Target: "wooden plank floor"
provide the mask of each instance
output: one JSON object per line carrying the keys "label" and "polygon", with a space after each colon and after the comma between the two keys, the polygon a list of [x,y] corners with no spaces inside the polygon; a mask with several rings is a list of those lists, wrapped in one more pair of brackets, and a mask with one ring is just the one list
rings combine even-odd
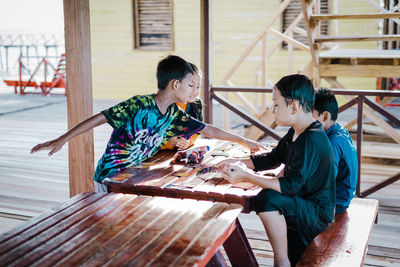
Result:
{"label": "wooden plank floor", "polygon": [[[43,212],[68,199],[68,150],[66,145],[61,151],[49,158],[46,152],[38,153],[31,155],[29,150],[36,144],[57,137],[66,130],[66,99],[61,96],[55,96],[45,97],[34,95],[19,96],[8,93],[0,93],[0,232],[4,232]],[[380,200],[379,221],[374,227],[370,241],[365,266],[400,266],[400,181],[388,187],[377,192],[369,197]],[[240,219],[255,253],[261,266],[272,266],[272,250],[260,221],[255,214],[240,214]],[[399,164],[386,166],[370,163],[363,165],[362,174],[362,189],[366,188],[400,171]],[[95,129],[95,156],[96,162],[102,154],[111,132],[111,127],[106,124]],[[400,156],[400,144],[391,144],[365,143],[365,153],[369,155],[377,151],[381,157],[386,153]],[[98,112],[116,103],[116,101],[94,100],[94,112]],[[217,117],[214,124],[222,125]]]}

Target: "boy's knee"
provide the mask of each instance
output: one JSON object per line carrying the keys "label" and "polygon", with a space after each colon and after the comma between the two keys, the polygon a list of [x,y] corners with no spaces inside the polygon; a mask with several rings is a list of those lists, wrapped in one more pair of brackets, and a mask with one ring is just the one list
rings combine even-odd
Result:
{"label": "boy's knee", "polygon": [[277,203],[278,205],[279,203],[279,199],[280,199],[282,195],[277,191],[270,189],[263,189],[258,195],[256,199],[256,210],[257,214],[261,212],[265,212],[270,211],[279,210]]}

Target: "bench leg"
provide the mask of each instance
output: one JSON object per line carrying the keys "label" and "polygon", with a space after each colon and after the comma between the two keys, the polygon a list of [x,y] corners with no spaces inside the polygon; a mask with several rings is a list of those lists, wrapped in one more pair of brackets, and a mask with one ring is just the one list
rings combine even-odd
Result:
{"label": "bench leg", "polygon": [[238,219],[236,219],[236,227],[230,236],[225,242],[223,246],[227,254],[232,266],[258,266],[256,258],[246,237],[242,227]]}
{"label": "bench leg", "polygon": [[207,264],[206,267],[226,267],[228,266],[226,262],[224,257],[220,251],[219,249],[216,253],[210,260]]}

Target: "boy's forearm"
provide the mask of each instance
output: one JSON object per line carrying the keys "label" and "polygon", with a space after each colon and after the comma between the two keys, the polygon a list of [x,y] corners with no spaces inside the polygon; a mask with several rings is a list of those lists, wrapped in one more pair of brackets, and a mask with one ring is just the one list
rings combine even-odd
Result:
{"label": "boy's forearm", "polygon": [[279,192],[282,193],[280,185],[279,180],[278,178],[267,178],[267,177],[256,174],[252,174],[247,177],[244,179],[248,182],[258,186],[264,189],[271,189]]}
{"label": "boy's forearm", "polygon": [[201,132],[204,136],[212,138],[225,140],[235,142],[245,146],[245,143],[246,139],[240,136],[226,131],[209,124],[207,124]]}
{"label": "boy's forearm", "polygon": [[106,118],[102,113],[99,113],[83,121],[72,128],[64,134],[58,138],[61,140],[65,143],[76,136],[77,136],[94,128],[108,121],[107,120]]}

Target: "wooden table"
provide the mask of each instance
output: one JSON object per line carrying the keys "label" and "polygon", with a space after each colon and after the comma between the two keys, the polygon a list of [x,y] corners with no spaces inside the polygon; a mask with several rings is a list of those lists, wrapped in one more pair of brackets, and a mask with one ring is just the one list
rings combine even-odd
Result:
{"label": "wooden table", "polygon": [[[242,157],[248,155],[248,151],[240,145],[218,140],[208,139],[201,139],[196,142],[196,146],[208,145],[211,148],[200,165],[195,165],[192,167],[185,166],[183,163],[170,165],[170,163],[176,151],[162,151],[143,164],[126,170],[122,173],[104,182],[107,185],[110,192],[115,192],[141,194],[156,196],[215,201],[227,203],[235,203],[243,206],[243,212],[247,213],[254,210],[255,206],[255,198],[262,189],[248,183],[244,183],[237,185],[233,185],[221,178],[210,176],[197,174],[198,170],[203,166],[209,166],[215,164],[229,156],[238,157]],[[257,262],[242,228],[239,222],[237,222],[238,228],[232,235],[237,239],[233,243],[225,242],[224,247],[231,262],[240,260],[242,266],[257,266]],[[281,169],[279,168],[269,173],[276,176]],[[235,243],[244,248],[240,253],[235,244]]]}
{"label": "wooden table", "polygon": [[[243,212],[248,213],[254,210],[255,198],[262,189],[248,183],[242,183],[233,185],[216,175],[209,177],[206,175],[197,175],[198,170],[205,166],[213,165],[230,156],[242,158],[250,153],[245,148],[237,144],[219,140],[211,139],[200,139],[196,142],[196,146],[201,146],[206,145],[210,146],[210,151],[206,154],[204,160],[199,164],[189,167],[183,163],[178,163],[171,165],[170,163],[176,151],[162,151],[141,165],[128,169],[112,178],[104,181],[110,192],[130,193],[181,198],[188,198],[200,200],[206,200],[230,203],[236,203],[243,206]],[[275,169],[265,174],[277,175],[281,168]]]}
{"label": "wooden table", "polygon": [[120,266],[124,265],[135,266],[205,266],[215,254],[219,247],[228,239],[236,227],[236,218],[242,209],[240,205],[197,200],[144,196],[140,196],[129,194],[84,193],[76,196],[63,204],[47,213],[33,219],[7,233],[0,235],[0,266],[74,266],[78,265],[91,266]]}

